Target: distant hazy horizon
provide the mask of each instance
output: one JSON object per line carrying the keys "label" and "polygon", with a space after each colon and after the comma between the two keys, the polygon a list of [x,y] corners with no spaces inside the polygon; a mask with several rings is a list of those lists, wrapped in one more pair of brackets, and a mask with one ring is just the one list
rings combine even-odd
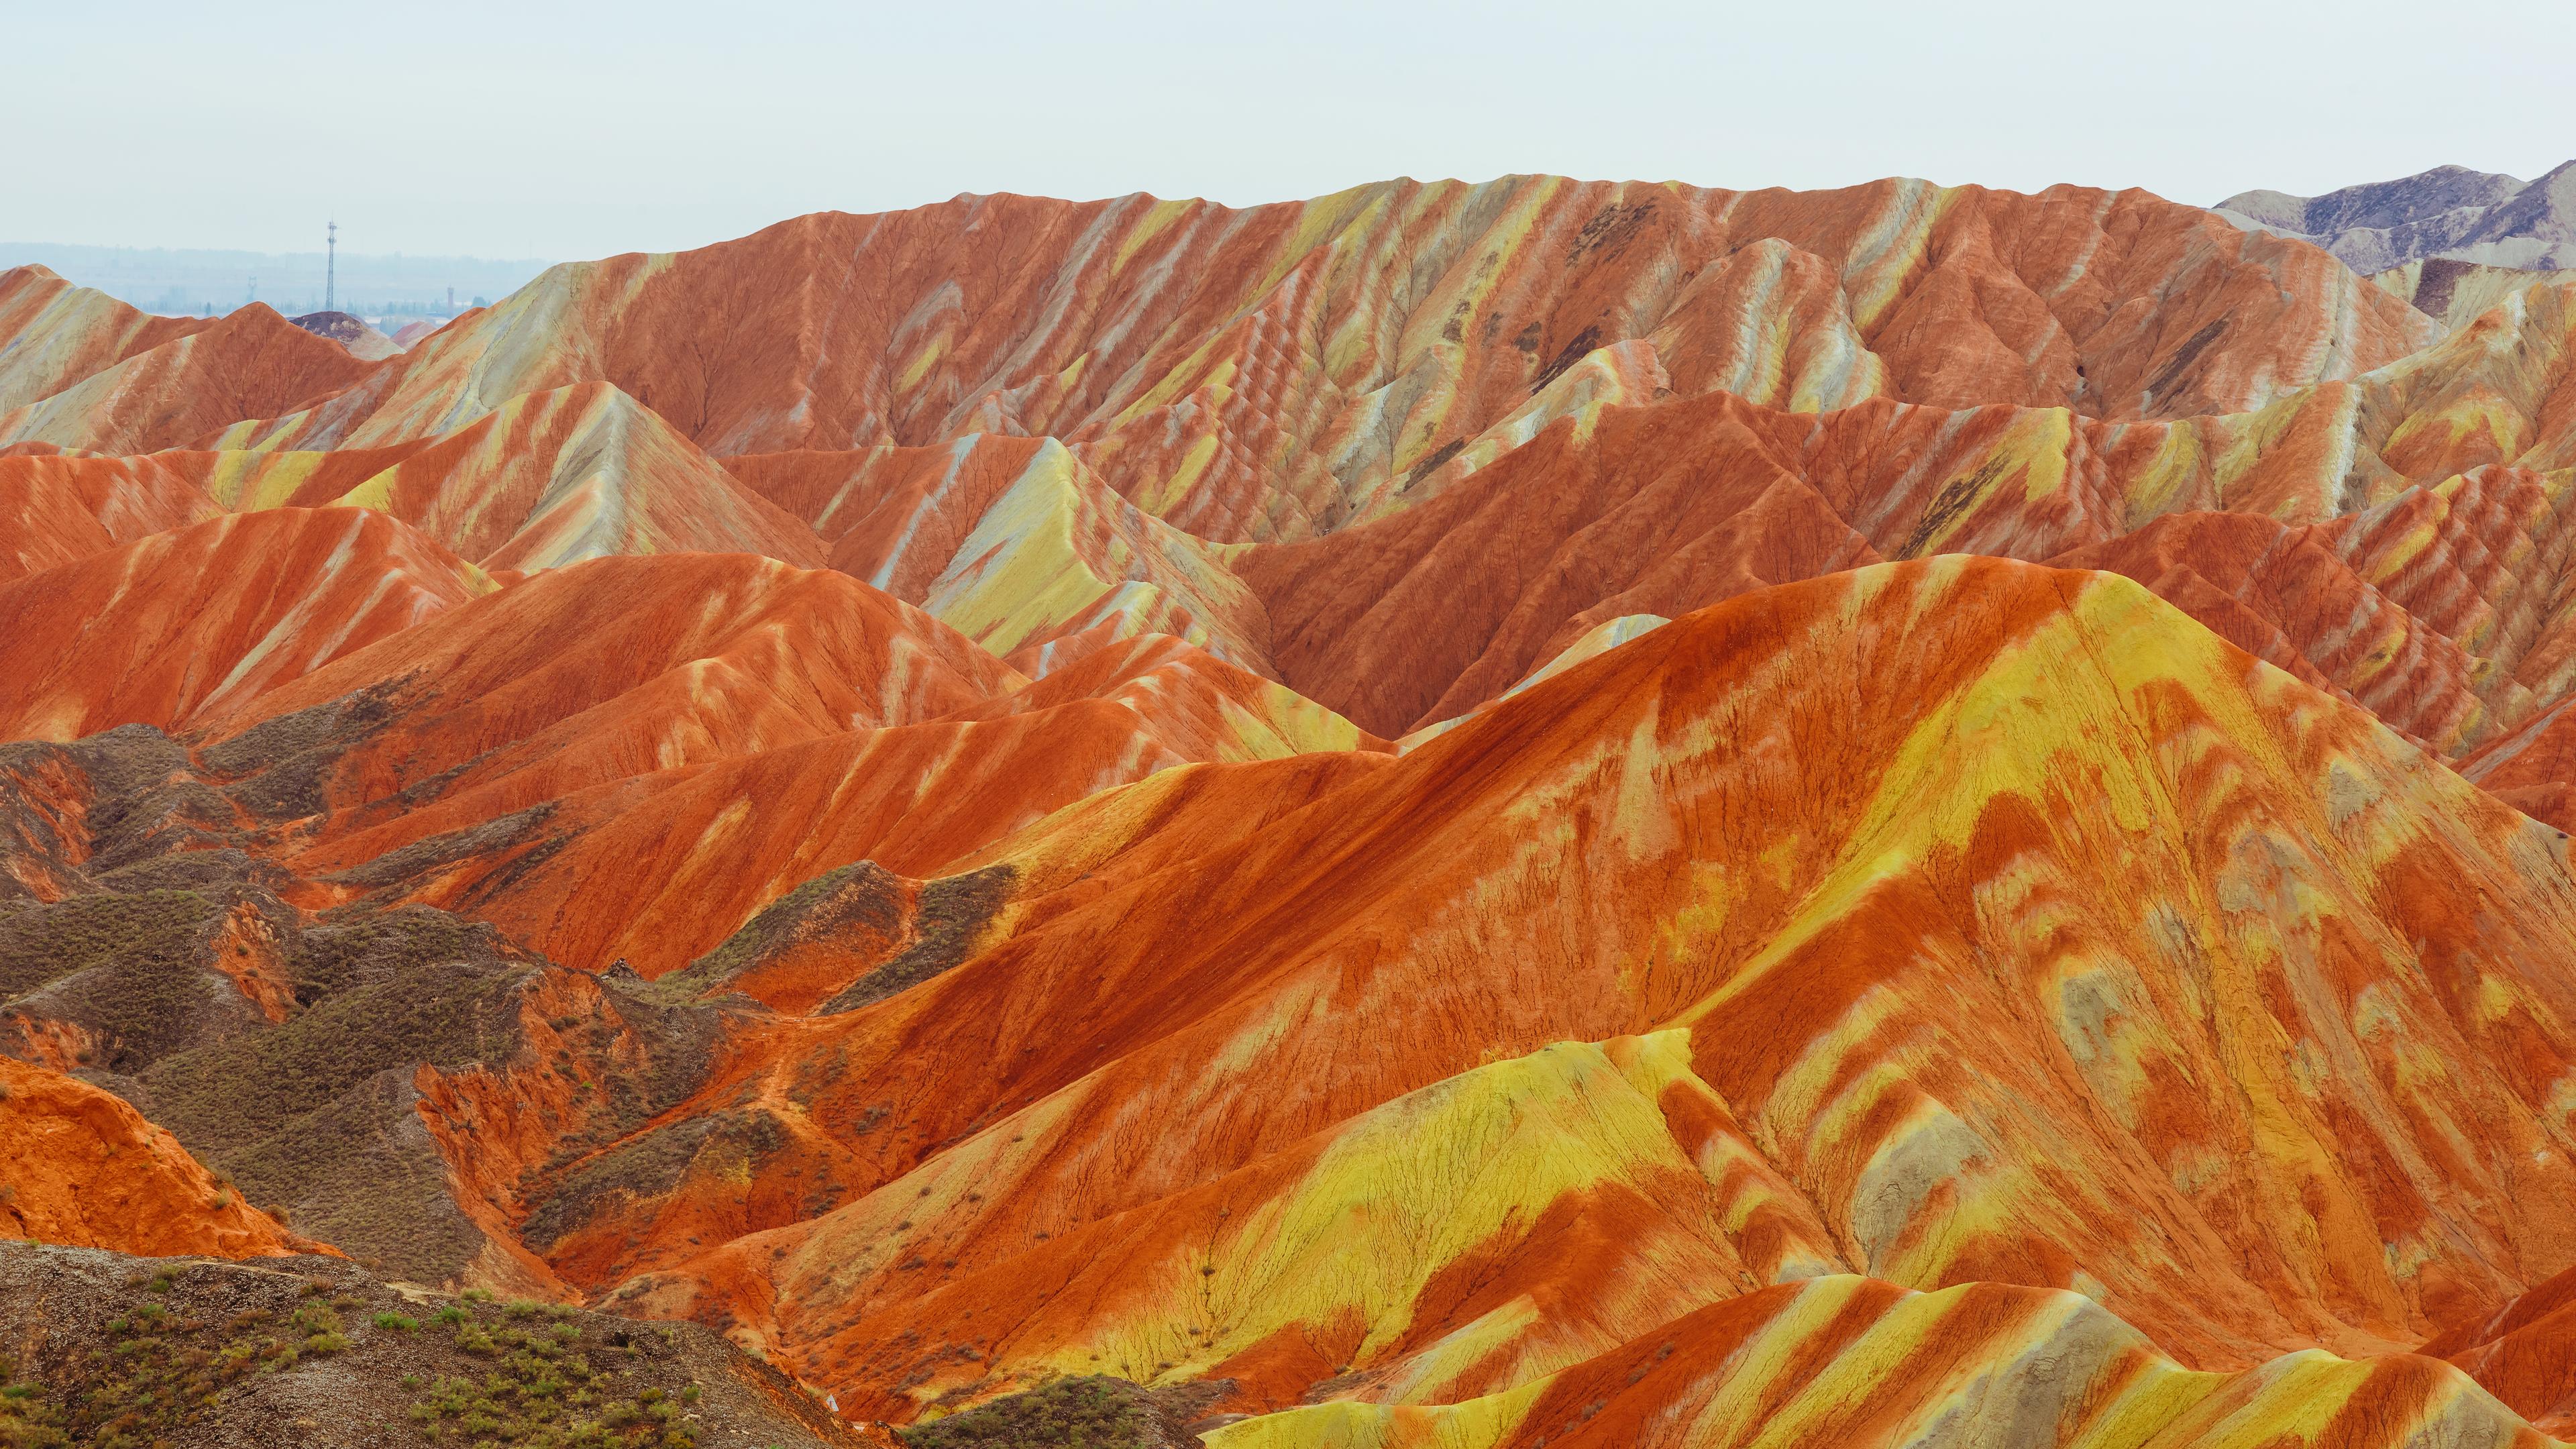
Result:
{"label": "distant hazy horizon", "polygon": [[333,216],[367,252],[573,259],[701,246],[811,211],[881,212],[998,190],[1081,199],[1144,192],[1242,205],[1307,197],[1401,175],[1473,179],[1526,171],[1742,188],[1840,186],[1895,174],[2032,191],[2057,183],[2137,187],[2201,206],[2253,187],[2310,194],[2452,164],[2530,177],[2576,151],[2576,106],[2562,74],[2576,47],[2576,8],[2558,0],[2464,0],[2431,17],[2416,4],[2350,0],[2326,12],[2287,0],[2175,0],[2150,12],[2013,0],[1958,7],[1852,0],[1831,7],[1669,0],[1585,8],[1518,0],[1044,3],[997,0],[966,25],[938,6],[747,0],[718,14],[678,0],[358,7],[263,0],[244,9],[141,0],[116,8],[8,5],[16,67],[0,108],[14,137],[12,185],[0,190],[0,234],[70,244],[304,252]]}
{"label": "distant hazy horizon", "polygon": [[[42,242],[0,241],[0,270],[33,263],[145,310],[174,315],[220,314],[257,300],[291,316],[322,309],[326,290],[325,251],[271,253],[226,249],[113,247]],[[339,253],[333,299],[340,310],[366,315],[441,316],[501,298],[535,278],[551,261],[343,252]]]}

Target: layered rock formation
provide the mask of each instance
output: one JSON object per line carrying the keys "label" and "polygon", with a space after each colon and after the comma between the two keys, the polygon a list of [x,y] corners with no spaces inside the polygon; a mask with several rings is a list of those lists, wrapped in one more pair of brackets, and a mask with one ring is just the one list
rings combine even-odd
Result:
{"label": "layered rock formation", "polygon": [[[444,1354],[554,1301],[716,1328],[881,1445],[1077,1435],[1218,1446],[2530,1444],[2570,1429],[2569,1275],[2576,1272],[2576,533],[2576,283],[2430,261],[2368,281],[2313,246],[2135,192],[2014,194],[1895,181],[1816,195],[1538,179],[1373,186],[1280,207],[982,197],[885,217],[811,216],[699,252],[576,263],[374,361],[256,308],[216,322],[147,318],[32,268],[0,276],[0,1058],[13,1232],[130,1252],[271,1253],[324,1244],[392,1280],[529,1299],[487,1325],[460,1306]],[[2301,228],[2415,225],[2405,187],[2297,204]],[[2474,175],[2415,190],[2502,205]]]}
{"label": "layered rock formation", "polygon": [[107,551],[117,546],[214,518],[223,511],[199,486],[189,470],[164,457],[76,457],[50,453],[0,455],[0,582]]}
{"label": "layered rock formation", "polygon": [[[2524,1134],[2489,1189],[2554,1245],[2539,1174],[2569,1172],[2544,1071],[2461,1075],[2503,1047],[2558,1057],[2567,907],[2560,845],[2348,707],[2248,660],[2122,579],[1947,563],[1883,567],[1750,596],[1662,627],[1247,832],[1232,808],[1163,815],[1132,865],[1116,856],[1051,869],[1058,830],[958,864],[1011,870],[1036,891],[1006,937],[920,988],[830,1022],[827,1076],[808,1027],[792,1053],[747,1049],[735,1070],[822,1122],[916,1124],[852,1139],[886,1185],[830,1215],[781,1227],[625,1291],[738,1321],[821,1379],[945,1389],[1097,1361],[1133,1375],[1234,1378],[1246,1407],[1277,1407],[1338,1374],[1343,1393],[1431,1403],[1512,1387],[1767,1280],[1853,1270],[1927,1289],[1969,1278],[2079,1287],[2203,1367],[2247,1367],[2304,1338],[2355,1353],[2420,1339],[2437,1318],[2495,1295],[2513,1250],[2440,1207],[2460,1162],[2409,1187],[2417,1121]],[[2454,1015],[2423,966],[2385,967],[2390,953],[2534,965],[2484,992],[2520,1003],[2488,1027]],[[2365,971],[2370,1032],[2434,1033],[2451,1075],[2400,1087],[2324,978]],[[2223,1045],[2252,1030],[2311,1066],[2257,1079]],[[1393,1013],[1442,1026],[1397,1052],[1365,1050],[1365,1035]],[[2393,1274],[2381,1244],[2404,1219],[2427,1255]],[[1813,677],[1878,679],[1868,695],[1809,696]],[[2073,883],[2120,858],[2119,892]],[[2023,943],[2041,918],[2059,947],[2038,958]],[[2307,1201],[2296,1228],[2252,1204]],[[1287,1076],[1301,1089],[1284,1101],[1247,1087]],[[2453,886],[2396,886],[2427,870]]]}
{"label": "layered rock formation", "polygon": [[[0,417],[0,444],[37,442],[89,451],[131,453],[181,446],[237,418],[269,412],[365,377],[370,367],[336,344],[304,331],[261,304],[253,304],[103,368]],[[107,320],[90,317],[58,318],[59,306],[41,318],[49,335],[20,344],[46,351],[54,328],[89,330]]]}
{"label": "layered rock formation", "polygon": [[2510,1408],[2532,1420],[2537,1428],[2563,1436],[2576,1429],[2576,1317],[2569,1312],[2576,1303],[2576,1270],[2561,1274],[2479,1318],[2455,1326],[2424,1347],[2425,1355],[2445,1357],[2466,1371]]}
{"label": "layered rock formation", "polygon": [[225,440],[264,447],[364,446],[451,431],[518,396],[594,380],[614,383],[713,454],[930,445],[975,433],[1057,436],[1145,510],[1209,539],[1298,538],[1329,527],[1468,447],[1594,353],[1632,339],[1655,349],[1678,393],[1730,390],[1767,404],[1815,411],[1880,395],[1945,405],[1989,401],[2074,406],[2094,416],[2166,417],[2258,406],[2290,387],[2354,375],[2425,341],[2424,319],[2320,258],[2146,195],[2060,188],[2034,198],[1897,181],[1836,193],[1725,192],[1513,178],[1480,186],[1391,184],[1247,212],[1139,197],[1079,206],[1015,197],[973,198],[888,218],[815,215],[701,252],[566,265],[491,309],[457,321],[349,391],[276,421],[244,425]]}
{"label": "layered rock formation", "polygon": [[141,353],[208,328],[210,320],[152,316],[93,289],[78,287],[42,266],[29,265],[0,271],[0,412],[11,413]]}
{"label": "layered rock formation", "polygon": [[2369,280],[2454,330],[2478,318],[2512,293],[2548,278],[2548,272],[2487,265],[2443,258],[2411,262],[2373,274]]}
{"label": "layered rock formation", "polygon": [[14,622],[0,642],[0,732],[12,739],[68,740],[131,722],[174,727],[221,712],[371,642],[397,634],[494,586],[487,577],[392,517],[359,509],[285,510],[220,516],[0,585],[0,613]]}

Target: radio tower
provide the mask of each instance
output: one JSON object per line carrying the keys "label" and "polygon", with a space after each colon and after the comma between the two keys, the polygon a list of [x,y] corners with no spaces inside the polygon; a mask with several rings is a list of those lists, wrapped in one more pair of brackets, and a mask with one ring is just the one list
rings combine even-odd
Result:
{"label": "radio tower", "polygon": [[335,310],[336,266],[336,219],[329,221],[326,237],[326,291],[324,312]]}

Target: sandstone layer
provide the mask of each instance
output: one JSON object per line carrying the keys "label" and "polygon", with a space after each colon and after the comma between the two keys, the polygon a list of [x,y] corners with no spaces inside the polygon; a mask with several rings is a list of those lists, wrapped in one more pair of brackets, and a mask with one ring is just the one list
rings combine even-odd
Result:
{"label": "sandstone layer", "polygon": [[[2576,370],[2576,280],[2436,257],[2361,275],[2309,242],[2137,192],[2007,192],[1894,180],[1822,194],[1517,178],[1375,185],[1282,206],[978,196],[888,216],[811,215],[699,251],[577,262],[394,349],[322,318],[155,319],[35,268],[0,284],[0,1227],[49,1242],[0,1275],[103,1304],[125,1254],[339,1252],[347,1294],[455,1294],[435,1323],[352,1335],[350,1369],[211,1388],[206,1423],[267,1425],[327,1380],[385,1419],[572,1435],[586,1394],[659,1436],[693,1404],[568,1367],[667,1338],[728,1421],[814,1442],[1496,1449],[1550,1445],[2531,1446],[2576,1429]],[[2424,229],[2423,206],[2512,212],[2527,190],[2471,174],[2252,207],[2276,230]],[[56,1341],[0,1431],[123,1399],[86,1367],[137,1318]],[[135,1292],[249,1300],[276,1284],[154,1264]],[[490,1407],[393,1385],[488,1360]]]}

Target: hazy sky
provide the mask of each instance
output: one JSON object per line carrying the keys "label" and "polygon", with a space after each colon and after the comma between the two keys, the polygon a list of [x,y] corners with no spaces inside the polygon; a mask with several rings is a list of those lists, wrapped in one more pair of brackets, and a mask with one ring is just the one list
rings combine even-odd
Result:
{"label": "hazy sky", "polygon": [[2137,186],[2202,204],[2255,185],[2307,193],[2453,162],[2530,177],[2576,154],[2576,2],[2202,0],[2022,3],[1303,3],[686,3],[137,3],[0,0],[12,63],[0,92],[0,239],[307,251],[335,212],[349,250],[563,259],[704,244],[812,209],[880,210],[996,189],[1079,197],[1146,191],[1247,203],[1310,195],[1389,175],[1483,177],[1522,170],[1732,186],[1834,186],[1897,173],[2031,190],[2055,182]]}

